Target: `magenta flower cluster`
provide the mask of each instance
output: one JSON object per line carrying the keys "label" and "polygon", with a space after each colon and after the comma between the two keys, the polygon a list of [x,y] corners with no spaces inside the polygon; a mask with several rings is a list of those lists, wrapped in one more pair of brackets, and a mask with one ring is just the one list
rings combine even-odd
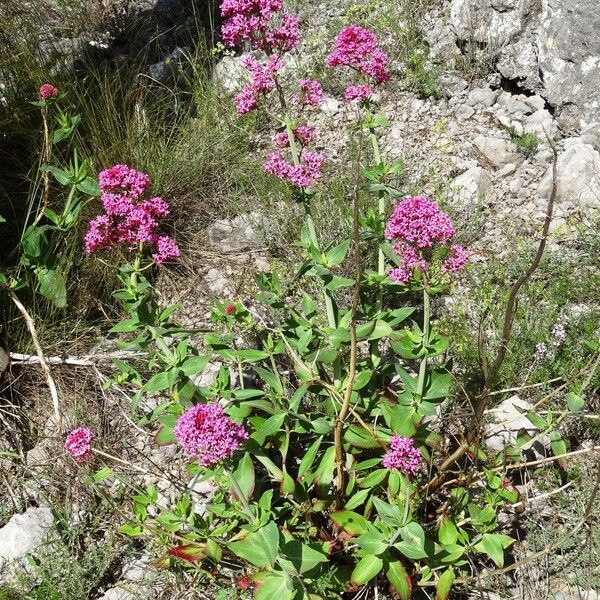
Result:
{"label": "magenta flower cluster", "polygon": [[222,37],[225,45],[233,47],[243,42],[248,42],[252,48],[262,50],[270,54],[275,53],[288,52],[297,46],[301,39],[298,18],[290,13],[282,12],[283,0],[224,0],[221,5],[221,14],[224,18],[222,29]]}
{"label": "magenta flower cluster", "polygon": [[[386,53],[379,48],[377,36],[370,31],[357,25],[349,25],[336,36],[334,49],[327,58],[326,64],[331,67],[349,67],[361,73],[366,79],[375,84],[382,84],[390,78],[387,68],[388,58]],[[347,100],[368,100],[372,94],[372,88],[365,83],[358,85],[351,85],[347,87],[345,95]]]}
{"label": "magenta flower cluster", "polygon": [[53,97],[57,97],[59,93],[57,88],[53,85],[49,83],[43,83],[40,87],[38,91],[40,100],[45,101]]}
{"label": "magenta flower cluster", "polygon": [[250,83],[244,86],[241,92],[236,95],[235,99],[236,109],[239,115],[244,115],[256,109],[260,98],[275,89],[276,83],[275,78],[277,71],[281,69],[283,65],[281,58],[277,56],[272,56],[267,60],[266,64],[262,65],[257,60],[250,56],[246,56],[242,61],[242,65],[246,68],[250,75]]}
{"label": "magenta flower cluster", "polygon": [[[234,98],[237,114],[244,115],[256,109],[260,101],[278,87],[277,76],[283,65],[283,54],[292,50],[301,40],[297,17],[282,11],[283,0],[224,0],[221,5],[221,13],[225,19],[222,29],[222,36],[226,45],[233,46],[245,41],[254,48],[265,51],[267,58],[262,63],[252,56],[243,57],[242,63],[248,72],[250,80]],[[276,133],[273,142],[273,151],[267,154],[263,167],[266,172],[301,188],[312,188],[320,178],[324,159],[320,154],[307,148],[316,138],[315,130],[304,123],[298,123],[291,134],[295,149],[289,149],[291,144],[287,131]],[[323,101],[322,85],[314,79],[299,79],[297,92],[292,96],[293,103],[300,114],[306,107],[317,106]]]}
{"label": "magenta flower cluster", "polygon": [[198,404],[185,411],[178,420],[174,429],[175,436],[187,455],[195,457],[202,466],[211,467],[231,458],[242,442],[247,439],[248,435],[244,428],[233,421],[224,413],[223,408],[218,404],[212,403],[210,404]]}
{"label": "magenta flower cluster", "polygon": [[101,249],[111,249],[119,245],[135,248],[141,244],[152,249],[154,261],[159,264],[177,258],[180,254],[178,245],[171,237],[158,234],[159,222],[170,214],[170,206],[160,197],[143,198],[150,186],[150,179],[147,174],[137,171],[123,164],[119,164],[101,172],[99,176],[99,185],[101,192],[101,199],[105,213],[98,216],[91,221],[85,237],[85,251],[89,254]]}
{"label": "magenta flower cluster", "polygon": [[321,176],[321,168],[324,161],[323,156],[318,153],[302,148],[299,154],[299,160],[298,164],[291,164],[286,159],[284,151],[280,149],[268,154],[263,167],[266,172],[299,187],[308,189],[313,188]]}
{"label": "magenta flower cluster", "polygon": [[398,283],[405,284],[409,282],[414,271],[426,272],[430,266],[430,256],[433,250],[439,248],[444,249],[447,255],[441,266],[442,273],[457,273],[463,269],[468,259],[468,255],[464,248],[457,244],[448,245],[450,241],[455,235],[455,230],[451,218],[433,201],[425,197],[408,197],[399,202],[395,207],[386,226],[386,239],[393,241],[393,249],[400,259],[401,265],[391,270],[389,274],[390,278]]}
{"label": "magenta flower cluster", "polygon": [[383,457],[383,464],[386,468],[400,471],[406,475],[413,476],[417,473],[420,466],[423,460],[420,450],[415,446],[414,441],[410,438],[397,435],[392,435],[390,442],[390,448]]}
{"label": "magenta flower cluster", "polygon": [[85,427],[78,427],[70,432],[66,437],[64,445],[64,449],[70,454],[77,464],[81,465],[90,459],[93,454],[92,449],[92,445],[95,436],[89,428]]}

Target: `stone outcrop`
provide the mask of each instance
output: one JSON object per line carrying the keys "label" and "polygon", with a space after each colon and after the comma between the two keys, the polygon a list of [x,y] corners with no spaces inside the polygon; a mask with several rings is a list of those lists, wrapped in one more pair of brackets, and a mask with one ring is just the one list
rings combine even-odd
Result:
{"label": "stone outcrop", "polygon": [[576,132],[600,121],[600,102],[598,91],[600,84],[600,14],[596,0],[451,0],[451,20],[454,33],[459,44],[476,44],[495,56],[500,74],[525,90],[539,93],[556,110],[564,130]]}

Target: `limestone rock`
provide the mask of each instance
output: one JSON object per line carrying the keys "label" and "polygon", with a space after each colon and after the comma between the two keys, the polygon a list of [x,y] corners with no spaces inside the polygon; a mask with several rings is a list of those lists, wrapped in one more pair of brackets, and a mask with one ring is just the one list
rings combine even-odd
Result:
{"label": "limestone rock", "polygon": [[[578,138],[567,138],[564,143],[565,149],[559,155],[557,165],[557,173],[558,179],[556,203],[566,205],[567,208],[584,210],[595,209],[600,209],[600,153],[589,144],[584,143]],[[549,198],[552,188],[552,167],[549,168],[539,184],[538,190],[540,197]]]}
{"label": "limestone rock", "polygon": [[22,514],[13,516],[4,527],[0,528],[0,566],[4,568],[0,572],[7,566],[23,559],[28,555],[37,553],[46,541],[50,530],[54,522],[54,518],[50,509],[46,507],[30,507]]}
{"label": "limestone rock", "polygon": [[223,252],[233,252],[260,248],[263,244],[257,230],[261,223],[261,216],[257,213],[251,213],[249,214],[241,214],[232,219],[225,219],[217,220],[207,228],[207,234],[210,245],[216,250]]}
{"label": "limestone rock", "polygon": [[225,56],[216,64],[213,74],[214,80],[228,93],[232,94],[240,90],[244,84],[248,76],[248,72],[242,64],[244,55],[239,56]]}
{"label": "limestone rock", "polygon": [[480,136],[474,138],[474,145],[484,158],[497,168],[503,167],[505,165],[510,163],[517,164],[522,162],[523,158],[518,152],[514,143],[504,139],[488,136]]}
{"label": "limestone rock", "polygon": [[[509,445],[516,441],[519,432],[524,431],[534,437],[538,432],[537,428],[515,407],[526,410],[532,410],[533,406],[528,402],[515,395],[505,400],[492,411],[492,422],[487,424],[484,428],[484,443],[489,450],[496,453],[502,451]],[[538,444],[549,445],[549,439],[545,436],[540,436],[537,440]]]}
{"label": "limestone rock", "polygon": [[480,167],[472,167],[456,178],[453,183],[456,190],[456,195],[461,202],[468,203],[479,199],[488,192],[492,185],[492,181],[489,173],[484,169]]}

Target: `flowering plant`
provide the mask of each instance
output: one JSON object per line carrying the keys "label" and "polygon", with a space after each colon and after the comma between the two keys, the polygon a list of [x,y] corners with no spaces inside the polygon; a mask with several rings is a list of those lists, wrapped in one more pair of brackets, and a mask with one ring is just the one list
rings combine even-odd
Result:
{"label": "flowering plant", "polygon": [[[341,599],[365,586],[386,586],[397,598],[408,599],[414,587],[436,587],[436,598],[446,599],[453,584],[469,581],[472,571],[492,562],[501,567],[512,538],[497,532],[496,508],[504,503],[517,501],[519,495],[499,474],[503,467],[468,438],[464,453],[484,463],[467,477],[459,475],[448,483],[446,475],[453,462],[441,420],[443,402],[451,396],[453,377],[446,351],[450,343],[432,320],[431,298],[448,292],[469,257],[457,242],[453,220],[431,198],[405,196],[392,184],[402,165],[388,163],[379,151],[379,130],[387,125],[385,117],[373,114],[373,89],[389,80],[388,60],[373,33],[352,24],[338,35],[327,66],[355,75],[344,96],[355,111],[358,153],[353,173],[353,235],[332,245],[319,237],[313,218],[313,201],[323,175],[324,158],[312,149],[319,133],[305,119],[324,96],[321,84],[308,78],[286,87],[278,78],[287,54],[300,43],[297,18],[283,11],[282,0],[225,0],[222,5],[224,43],[231,47],[243,43],[264,54],[243,59],[250,80],[233,101],[240,116],[264,106],[275,120],[272,151],[265,156],[264,171],[290,183],[306,217],[299,244],[305,254],[294,281],[312,280],[319,294],[291,290],[274,271],[256,276],[260,308],[245,302],[216,303],[212,312],[214,328],[204,334],[200,349],[192,344],[190,334],[170,322],[176,306],[159,309],[143,271],[160,262],[159,221],[169,210],[161,198],[144,199],[150,183],[146,176],[121,165],[100,174],[104,214],[93,221],[85,241],[89,252],[123,246],[136,257],[133,265],[122,268],[124,288],[117,293],[129,313],[112,331],[131,338],[126,347],[146,350],[149,358],[143,369],[121,361],[115,381],[136,387],[131,407],[142,425],[155,424],[157,444],[178,444],[188,461],[189,475],[214,482],[214,495],[202,513],[195,512],[191,492],[185,492],[174,507],[149,513],[145,507],[155,502],[155,489],[137,495],[133,519],[121,528],[129,536],[159,536],[166,547],[160,564],[177,562],[210,576],[233,569],[236,583],[258,600]],[[148,393],[160,394],[162,402],[140,417],[139,400]],[[197,378],[211,362],[219,367],[213,384],[201,385]],[[402,304],[402,293],[422,293],[423,303],[417,308]],[[363,249],[370,243],[377,259],[371,266]],[[374,206],[361,209],[372,197]]]}

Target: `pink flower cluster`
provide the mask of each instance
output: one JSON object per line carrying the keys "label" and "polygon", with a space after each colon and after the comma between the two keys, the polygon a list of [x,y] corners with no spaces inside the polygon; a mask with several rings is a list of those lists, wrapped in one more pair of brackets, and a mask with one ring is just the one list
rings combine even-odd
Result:
{"label": "pink flower cluster", "polygon": [[53,97],[57,97],[59,92],[57,88],[53,85],[49,83],[45,83],[40,86],[39,91],[39,97],[42,101],[46,101]]}
{"label": "pink flower cluster", "polygon": [[319,106],[323,99],[323,91],[321,83],[319,81],[311,79],[300,79],[298,83],[299,87],[299,92],[294,97],[295,102],[301,106]]}
{"label": "pink flower cluster", "polygon": [[247,439],[248,435],[244,428],[233,421],[224,413],[223,408],[218,404],[212,403],[210,404],[198,404],[185,411],[178,420],[174,429],[175,436],[187,455],[197,458],[200,465],[210,467],[231,458],[242,442]]}
{"label": "pink flower cluster", "polygon": [[272,55],[268,60],[266,64],[262,65],[257,60],[250,56],[246,56],[242,61],[242,64],[248,71],[252,80],[235,96],[236,109],[238,114],[243,115],[248,113],[256,109],[260,97],[267,94],[273,90],[276,86],[275,77],[278,70],[282,68],[283,64],[281,58]]}
{"label": "pink flower cluster", "polygon": [[[377,84],[385,83],[390,78],[387,68],[388,59],[387,54],[378,47],[378,40],[376,35],[370,31],[357,25],[350,25],[341,30],[335,40],[335,47],[328,57],[326,63],[329,67],[350,67],[358,71],[363,75]],[[346,88],[346,99],[351,100],[357,99],[362,100],[368,99],[372,92],[368,85],[353,86]]]}
{"label": "pink flower cluster", "polygon": [[91,458],[93,454],[92,449],[92,445],[95,436],[89,428],[85,427],[78,427],[70,432],[66,437],[64,445],[64,449],[70,454],[77,464],[81,465]]}
{"label": "pink flower cluster", "polygon": [[462,246],[454,244],[447,248],[449,242],[455,235],[455,230],[451,218],[439,208],[436,203],[425,197],[409,197],[404,199],[395,206],[386,226],[386,238],[393,241],[393,250],[401,259],[401,265],[391,270],[389,275],[392,280],[404,284],[408,283],[415,269],[425,272],[431,266],[425,255],[436,247],[441,247],[447,249],[447,256],[440,267],[443,273],[457,273],[463,269],[468,259],[468,254]]}
{"label": "pink flower cluster", "polygon": [[299,157],[299,164],[290,164],[286,159],[284,150],[280,149],[268,154],[263,167],[266,172],[299,187],[308,189],[313,188],[317,181],[321,176],[321,169],[324,159],[320,154],[303,148],[300,152]]}
{"label": "pink flower cluster", "polygon": [[372,91],[371,87],[366,84],[349,85],[345,91],[345,100],[350,101],[356,100],[363,101],[369,100],[372,95]]}
{"label": "pink flower cluster", "polygon": [[120,164],[103,171],[99,174],[99,186],[102,193],[101,198],[105,212],[92,220],[85,236],[85,250],[88,255],[104,247],[109,249],[122,244],[132,247],[142,244],[149,246],[153,251],[153,258],[159,264],[177,258],[180,252],[176,242],[171,238],[158,233],[159,221],[169,215],[170,207],[161,197],[143,198],[150,185],[150,179],[147,174],[135,170],[125,165]]}
{"label": "pink flower cluster", "polygon": [[225,45],[232,47],[246,41],[255,49],[265,50],[269,55],[274,52],[288,52],[298,45],[301,39],[298,18],[290,13],[282,12],[283,0],[223,0],[221,7],[221,14],[225,19],[222,29],[222,37]]}
{"label": "pink flower cluster", "polygon": [[399,470],[406,475],[413,476],[417,473],[420,466],[423,460],[420,450],[414,445],[414,441],[410,438],[397,435],[392,435],[390,442],[390,448],[384,456],[383,461],[383,465],[389,469]]}

